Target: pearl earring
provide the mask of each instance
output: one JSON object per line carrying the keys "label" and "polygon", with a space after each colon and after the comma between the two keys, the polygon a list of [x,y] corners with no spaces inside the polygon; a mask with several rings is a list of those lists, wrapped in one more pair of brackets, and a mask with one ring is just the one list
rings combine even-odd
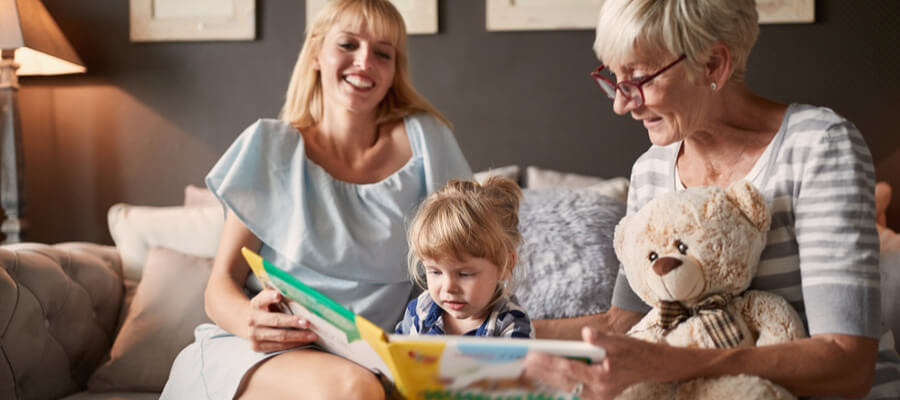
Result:
{"label": "pearl earring", "polygon": [[710,86],[713,91],[716,91],[718,86],[716,82],[712,82]]}

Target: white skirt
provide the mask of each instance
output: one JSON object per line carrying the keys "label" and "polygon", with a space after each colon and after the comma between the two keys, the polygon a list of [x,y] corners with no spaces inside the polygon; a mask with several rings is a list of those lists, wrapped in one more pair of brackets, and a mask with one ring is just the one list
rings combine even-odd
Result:
{"label": "white skirt", "polygon": [[315,344],[278,352],[264,353],[253,351],[249,342],[245,339],[228,332],[216,325],[207,323],[198,326],[194,331],[195,341],[183,349],[176,358],[170,371],[170,375],[161,395],[160,399],[204,399],[217,400],[232,399],[246,373],[258,363],[271,357],[285,352],[306,348],[316,348]]}

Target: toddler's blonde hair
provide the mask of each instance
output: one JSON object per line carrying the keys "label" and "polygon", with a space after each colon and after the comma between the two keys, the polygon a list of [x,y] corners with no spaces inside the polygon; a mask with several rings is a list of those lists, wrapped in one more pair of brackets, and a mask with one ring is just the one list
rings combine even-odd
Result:
{"label": "toddler's blonde hair", "polygon": [[442,188],[428,196],[419,209],[408,230],[409,254],[408,267],[411,279],[422,288],[426,287],[422,259],[460,261],[467,257],[483,258],[495,264],[507,278],[505,284],[499,285],[494,300],[508,294],[516,260],[516,250],[522,238],[518,228],[518,212],[522,194],[518,185],[510,179],[492,176],[483,183],[474,181],[452,180]]}

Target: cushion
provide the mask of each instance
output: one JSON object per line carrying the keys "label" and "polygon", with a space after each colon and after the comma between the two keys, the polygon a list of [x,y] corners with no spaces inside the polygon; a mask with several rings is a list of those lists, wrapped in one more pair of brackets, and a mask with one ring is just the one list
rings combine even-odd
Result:
{"label": "cushion", "polygon": [[564,318],[603,312],[609,308],[619,264],[613,248],[613,238],[615,226],[625,214],[625,204],[621,201],[592,190],[563,188],[523,189],[523,200],[520,210],[520,229],[523,240],[519,250],[519,262],[515,270],[521,282],[514,290],[522,306],[532,319],[547,319]]}
{"label": "cushion", "polygon": [[208,188],[189,184],[185,187],[184,194],[184,206],[189,207],[216,206],[221,205],[218,199]]}
{"label": "cushion", "polygon": [[893,330],[895,338],[900,338],[900,250],[896,251],[882,251],[880,258],[880,263],[879,267],[881,276],[881,312],[883,324],[885,329]]}
{"label": "cushion", "polygon": [[204,289],[212,267],[212,259],[188,255],[170,249],[153,246],[148,252],[143,275],[122,327],[110,350],[110,359],[93,374],[88,382],[88,390],[97,392],[114,391],[161,391],[167,379],[170,368],[179,351],[193,341],[193,330],[196,326],[209,320],[205,313],[204,300]]}
{"label": "cushion", "polygon": [[520,182],[520,169],[518,165],[510,165],[497,168],[492,168],[487,170],[474,173],[473,176],[475,180],[482,183],[488,179],[489,177],[496,176],[504,177],[512,180],[518,183]]}
{"label": "cushion", "polygon": [[530,166],[526,168],[525,184],[524,187],[528,188],[537,189],[557,187],[578,188],[584,188],[601,193],[605,195],[619,199],[623,202],[627,201],[627,197],[628,179],[624,177],[606,178],[562,172]]}
{"label": "cushion", "polygon": [[126,279],[137,280],[141,278],[141,268],[144,264],[148,249],[153,246],[162,246],[187,254],[214,258],[224,224],[224,210],[220,205],[197,207],[159,207],[137,206],[120,203],[112,206],[108,213],[109,230],[122,259],[124,275]]}

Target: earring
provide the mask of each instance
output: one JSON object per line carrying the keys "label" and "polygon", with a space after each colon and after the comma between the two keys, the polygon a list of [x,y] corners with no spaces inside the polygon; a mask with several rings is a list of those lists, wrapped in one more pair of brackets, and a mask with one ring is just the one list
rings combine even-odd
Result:
{"label": "earring", "polygon": [[716,91],[718,86],[716,82],[712,82],[710,86],[713,91]]}

